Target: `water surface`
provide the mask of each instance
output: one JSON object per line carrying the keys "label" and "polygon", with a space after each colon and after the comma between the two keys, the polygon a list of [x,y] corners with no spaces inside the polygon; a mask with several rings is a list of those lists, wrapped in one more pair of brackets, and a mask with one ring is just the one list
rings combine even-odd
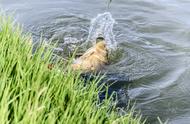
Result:
{"label": "water surface", "polygon": [[[113,77],[117,77],[124,80],[120,85],[114,87],[118,90],[122,92],[120,97],[123,104],[127,98],[122,95],[124,94],[128,94],[130,100],[136,101],[135,107],[141,111],[144,117],[148,117],[148,122],[152,123],[157,123],[156,118],[159,116],[163,121],[167,121],[171,124],[187,124],[190,120],[190,82],[189,84],[190,76],[190,20],[190,8],[189,10],[190,0],[113,0],[109,9],[107,7],[107,1],[95,0],[91,1],[87,0],[31,0],[2,0],[0,6],[2,10],[13,14],[16,21],[22,24],[26,32],[31,32],[35,40],[40,38],[42,34],[43,37],[48,40],[59,41],[59,46],[60,50],[65,48],[65,42],[70,38],[73,43],[77,42],[84,43],[88,37],[91,19],[96,17],[99,14],[108,11],[111,13],[116,22],[113,29],[113,33],[118,46],[122,48],[123,52],[119,60],[106,68],[106,71],[110,73]],[[123,79],[128,79],[128,78],[134,82],[128,86],[128,81]]]}

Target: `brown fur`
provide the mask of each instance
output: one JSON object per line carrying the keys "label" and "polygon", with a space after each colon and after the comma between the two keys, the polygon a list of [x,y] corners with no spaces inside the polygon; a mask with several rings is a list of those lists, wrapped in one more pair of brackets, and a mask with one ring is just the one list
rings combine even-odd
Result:
{"label": "brown fur", "polygon": [[105,42],[103,39],[102,41],[101,41],[97,43],[96,44],[96,45],[86,51],[82,56],[78,58],[74,64],[72,64],[72,68],[75,70],[81,70],[83,72],[88,72],[97,71],[101,70],[104,65],[108,62],[107,54],[108,54]]}

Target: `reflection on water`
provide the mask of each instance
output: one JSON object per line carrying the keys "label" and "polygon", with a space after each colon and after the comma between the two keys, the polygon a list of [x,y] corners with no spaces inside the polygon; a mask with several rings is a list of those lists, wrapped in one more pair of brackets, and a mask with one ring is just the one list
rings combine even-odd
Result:
{"label": "reflection on water", "polygon": [[109,9],[107,9],[107,2],[100,0],[89,1],[87,0],[40,0],[29,1],[31,0],[2,0],[0,7],[7,12],[15,12],[14,16],[17,21],[23,24],[25,31],[30,31],[33,35],[34,39],[38,39],[42,35],[47,39],[54,41],[59,41],[59,50],[63,50],[68,46],[72,47],[84,43],[88,37],[91,19],[97,15],[106,11],[110,12],[117,23],[114,26],[113,32],[118,46],[123,50],[122,57],[121,55],[119,61],[107,67],[106,70],[112,77],[116,77],[133,80],[133,83],[129,85],[123,81],[122,85],[115,85],[115,88],[122,91],[120,98],[123,105],[127,98],[123,96],[124,92],[128,93],[129,97],[132,101],[136,101],[135,107],[141,110],[142,114],[152,123],[158,123],[154,120],[160,115],[161,120],[168,120],[169,123],[176,124],[184,124],[189,123],[190,107],[190,86],[189,82],[190,78],[190,47],[190,23],[189,19],[190,8],[189,10],[190,0],[117,0],[113,1]]}

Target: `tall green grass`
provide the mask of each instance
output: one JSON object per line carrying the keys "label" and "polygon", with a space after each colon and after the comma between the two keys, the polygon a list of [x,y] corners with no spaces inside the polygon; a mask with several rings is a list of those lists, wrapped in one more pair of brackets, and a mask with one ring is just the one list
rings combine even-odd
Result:
{"label": "tall green grass", "polygon": [[51,71],[47,67],[51,60],[52,51],[43,45],[39,46],[34,53],[32,53],[31,38],[29,36],[22,34],[22,29],[17,25],[13,25],[9,18],[7,18],[0,16],[0,123],[3,124],[11,123],[16,124],[55,124],[53,123],[69,124],[138,124],[142,122],[139,116],[134,116],[132,111],[123,116],[119,116],[114,106],[110,107],[111,99],[106,98],[101,104],[98,99],[98,93],[100,89],[97,86],[98,78],[84,85],[84,81],[80,77],[80,73],[76,73],[71,70],[68,65],[61,65],[58,61]]}

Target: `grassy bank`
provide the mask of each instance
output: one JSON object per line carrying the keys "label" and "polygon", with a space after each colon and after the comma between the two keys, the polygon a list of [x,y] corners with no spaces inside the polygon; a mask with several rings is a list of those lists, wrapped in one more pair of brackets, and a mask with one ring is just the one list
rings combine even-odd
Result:
{"label": "grassy bank", "polygon": [[9,19],[0,17],[0,114],[1,112],[0,121],[1,124],[9,123],[32,124],[51,124],[55,123],[72,124],[105,124],[103,123],[120,124],[124,123],[127,124],[140,124],[140,117],[134,117],[131,112],[124,116],[119,116],[114,108],[115,107],[110,108],[110,100],[106,99],[100,104],[98,101],[98,89],[96,85],[98,80],[91,81],[84,87],[84,81],[80,78],[79,73],[75,73],[70,70],[68,66],[60,66],[59,61],[52,70],[47,69],[52,53],[50,49],[45,49],[43,45],[41,47],[37,48],[36,52],[32,54],[32,47],[29,41],[31,41],[30,37],[22,34],[21,29],[17,26],[13,26]]}

